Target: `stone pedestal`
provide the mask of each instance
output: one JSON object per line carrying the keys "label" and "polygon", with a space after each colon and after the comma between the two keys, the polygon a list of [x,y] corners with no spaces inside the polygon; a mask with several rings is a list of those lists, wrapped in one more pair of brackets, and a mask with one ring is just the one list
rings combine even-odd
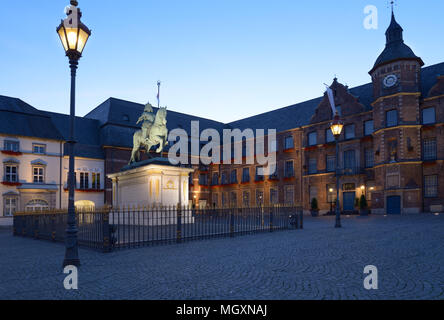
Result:
{"label": "stone pedestal", "polygon": [[[159,209],[153,210],[148,210],[146,217],[150,215],[157,215],[157,219],[148,219],[146,225],[161,224],[176,224],[177,216],[175,209],[179,203],[183,206],[189,206],[189,201],[188,197],[189,191],[189,176],[194,170],[190,168],[186,168],[170,164],[167,158],[155,158],[125,166],[119,173],[106,175],[111,179],[113,184],[113,208],[151,208],[156,207]],[[188,217],[183,216],[184,223],[192,223]]]}

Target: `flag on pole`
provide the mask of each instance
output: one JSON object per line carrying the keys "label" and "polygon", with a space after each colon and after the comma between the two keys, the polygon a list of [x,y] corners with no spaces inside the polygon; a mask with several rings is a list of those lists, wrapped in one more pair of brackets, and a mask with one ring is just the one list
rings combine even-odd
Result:
{"label": "flag on pole", "polygon": [[337,110],[335,105],[333,93],[332,89],[327,85],[324,83],[327,89],[327,93],[330,103],[333,114],[334,115],[335,115]]}

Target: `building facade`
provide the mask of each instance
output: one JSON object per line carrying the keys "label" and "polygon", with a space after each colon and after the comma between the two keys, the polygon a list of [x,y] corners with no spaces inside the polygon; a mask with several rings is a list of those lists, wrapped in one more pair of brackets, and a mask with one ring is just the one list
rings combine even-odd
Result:
{"label": "building facade", "polygon": [[[386,45],[370,71],[371,82],[351,89],[334,78],[331,87],[335,104],[345,125],[339,141],[340,207],[342,212],[349,213],[356,211],[356,199],[365,194],[372,213],[405,213],[442,211],[444,204],[444,63],[424,67],[424,62],[404,43],[403,30],[393,15],[386,33]],[[277,129],[277,140],[266,153],[274,153],[277,171],[265,176],[258,174],[259,163],[192,165],[195,170],[190,176],[189,199],[197,206],[256,206],[282,203],[299,205],[309,212],[311,199],[317,198],[321,213],[331,211],[336,200],[335,165],[335,142],[329,127],[333,117],[327,93],[321,97],[230,123],[224,123],[168,110],[168,129],[182,129],[184,135],[192,136],[191,121],[199,121],[199,134],[206,129],[215,129],[222,137],[224,129]],[[40,111],[15,98],[0,97],[0,160],[3,165],[4,174],[0,190],[1,217],[9,217],[15,210],[37,210],[41,208],[63,208],[67,206],[67,159],[64,145],[68,134],[68,115]],[[145,106],[141,104],[110,98],[94,109],[84,117],[76,119],[76,202],[78,206],[100,206],[112,203],[112,183],[105,175],[118,172],[130,160],[133,133],[141,128],[136,123]],[[244,140],[242,150],[247,147]]]}

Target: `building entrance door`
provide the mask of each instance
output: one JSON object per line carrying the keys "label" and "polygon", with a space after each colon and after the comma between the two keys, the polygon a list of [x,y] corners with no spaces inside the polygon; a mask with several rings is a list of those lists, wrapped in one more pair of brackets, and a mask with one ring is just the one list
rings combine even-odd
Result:
{"label": "building entrance door", "polygon": [[343,192],[343,211],[354,211],[355,196],[355,192]]}
{"label": "building entrance door", "polygon": [[388,196],[387,199],[387,214],[401,214],[401,197],[399,196]]}

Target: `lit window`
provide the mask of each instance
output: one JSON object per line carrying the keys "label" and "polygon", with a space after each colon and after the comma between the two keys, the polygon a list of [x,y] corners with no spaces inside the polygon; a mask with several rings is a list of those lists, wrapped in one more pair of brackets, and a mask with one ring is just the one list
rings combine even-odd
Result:
{"label": "lit window", "polygon": [[92,173],[92,187],[93,189],[100,190],[100,173]]}

